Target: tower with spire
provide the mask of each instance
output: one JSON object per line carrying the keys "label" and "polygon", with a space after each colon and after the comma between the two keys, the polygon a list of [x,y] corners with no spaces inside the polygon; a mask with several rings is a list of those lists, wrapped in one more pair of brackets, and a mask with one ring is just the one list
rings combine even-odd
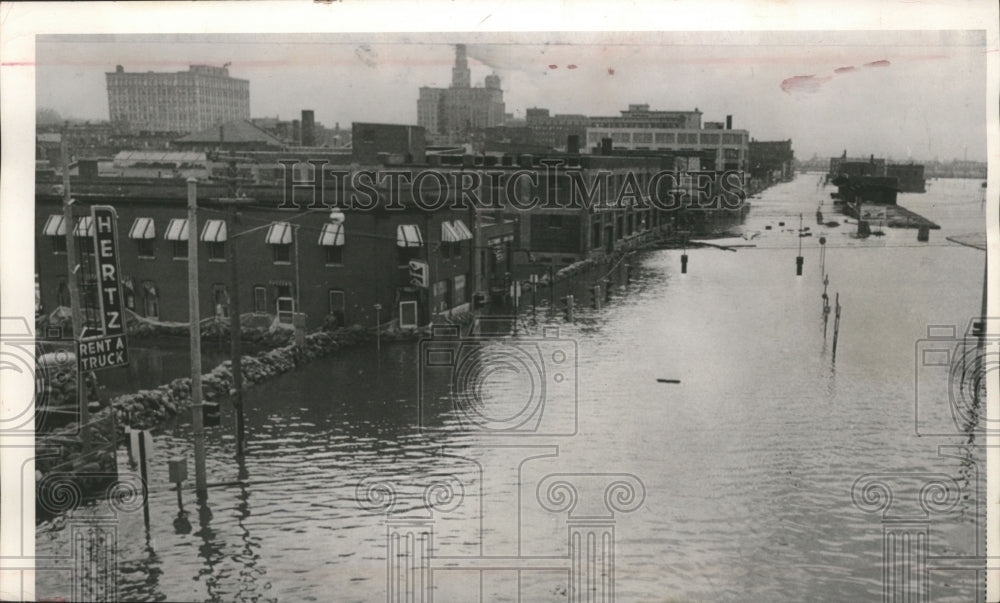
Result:
{"label": "tower with spire", "polygon": [[469,88],[471,85],[471,73],[467,63],[466,48],[465,44],[457,44],[456,49],[455,64],[452,70],[452,88]]}
{"label": "tower with spire", "polygon": [[417,104],[418,114],[418,124],[426,129],[429,140],[439,143],[462,143],[480,135],[484,129],[504,125],[505,112],[500,77],[494,73],[485,78],[485,85],[472,86],[466,46],[458,43],[455,48],[455,58],[450,86],[446,88],[432,87],[421,87]]}

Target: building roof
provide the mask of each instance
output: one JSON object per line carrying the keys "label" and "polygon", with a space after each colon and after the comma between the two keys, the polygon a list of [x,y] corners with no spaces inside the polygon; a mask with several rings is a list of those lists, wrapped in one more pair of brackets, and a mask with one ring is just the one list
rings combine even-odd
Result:
{"label": "building roof", "polygon": [[206,154],[202,152],[186,151],[148,151],[126,150],[115,155],[114,160],[115,167],[123,167],[156,163],[156,164],[167,163],[181,164],[188,163],[206,163]]}
{"label": "building roof", "polygon": [[279,147],[284,145],[279,139],[254,125],[249,120],[238,120],[204,129],[202,131],[191,133],[174,141],[180,143],[209,143],[220,144],[231,143],[235,144],[246,143],[259,143]]}

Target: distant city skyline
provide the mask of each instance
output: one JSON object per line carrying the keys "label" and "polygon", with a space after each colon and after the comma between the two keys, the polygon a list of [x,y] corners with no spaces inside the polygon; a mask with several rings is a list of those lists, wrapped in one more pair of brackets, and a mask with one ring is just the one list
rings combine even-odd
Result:
{"label": "distant city skyline", "polygon": [[986,161],[986,40],[981,32],[750,32],[647,34],[610,33],[479,35],[377,34],[157,36],[39,36],[37,43],[36,106],[56,110],[65,118],[108,120],[105,74],[122,64],[126,71],[184,71],[191,64],[228,65],[232,76],[250,80],[250,116],[297,119],[303,109],[314,109],[317,121],[328,127],[359,121],[416,124],[419,87],[450,85],[455,43],[466,43],[473,82],[482,82],[486,75],[499,74],[508,113],[523,119],[526,108],[543,107],[556,114],[615,115],[632,103],[648,103],[653,110],[701,110],[706,121],[720,121],[733,114],[735,128],[747,129],[756,140],[792,140],[797,157],[874,154],[900,160],[963,159]]}

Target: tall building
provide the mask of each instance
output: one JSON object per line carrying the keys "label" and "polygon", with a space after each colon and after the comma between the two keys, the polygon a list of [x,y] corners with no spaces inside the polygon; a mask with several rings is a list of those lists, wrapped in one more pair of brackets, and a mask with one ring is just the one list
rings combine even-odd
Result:
{"label": "tall building", "polygon": [[465,45],[457,45],[455,64],[452,70],[452,82],[450,88],[421,87],[418,102],[418,125],[424,127],[431,138],[444,142],[458,142],[471,131],[503,125],[505,116],[505,108],[499,75],[490,75],[485,78],[484,87],[471,87],[471,71],[468,66]]}
{"label": "tall building", "polygon": [[129,73],[119,64],[114,72],[106,73],[110,120],[115,126],[134,132],[167,132],[183,134],[201,130],[227,122],[250,119],[249,81],[230,77],[227,68],[204,65],[191,65],[188,71],[169,73],[157,72]]}

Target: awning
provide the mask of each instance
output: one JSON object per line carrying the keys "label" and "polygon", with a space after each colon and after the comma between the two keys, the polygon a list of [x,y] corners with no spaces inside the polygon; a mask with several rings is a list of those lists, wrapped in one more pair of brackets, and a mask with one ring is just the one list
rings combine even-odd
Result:
{"label": "awning", "polygon": [[420,247],[423,243],[421,232],[417,225],[409,224],[402,224],[397,227],[397,246],[402,247]]}
{"label": "awning", "polygon": [[318,244],[322,246],[343,246],[345,241],[344,236],[343,223],[326,223],[319,237]]}
{"label": "awning", "polygon": [[134,239],[155,239],[155,230],[153,218],[143,217],[135,219],[129,233],[129,238]]}
{"label": "awning", "polygon": [[93,237],[95,234],[95,230],[93,220],[91,216],[83,216],[78,221],[75,229],[74,230],[74,235],[78,237]]}
{"label": "awning", "polygon": [[187,219],[180,219],[176,218],[170,220],[166,232],[164,236],[166,240],[177,241],[188,241],[188,223]]}
{"label": "awning", "polygon": [[286,222],[275,222],[270,225],[266,235],[266,243],[274,245],[288,245],[292,243],[292,225]]}
{"label": "awning", "polygon": [[43,229],[43,234],[47,236],[65,236],[66,232],[65,225],[64,216],[59,214],[53,214],[48,217]]}
{"label": "awning", "polygon": [[441,237],[442,242],[453,243],[458,242],[462,240],[461,236],[452,223],[444,220],[441,225],[442,232]]}
{"label": "awning", "polygon": [[225,220],[213,219],[207,220],[201,234],[201,240],[207,242],[214,242],[218,243],[227,241],[227,228]]}
{"label": "awning", "polygon": [[473,234],[469,228],[465,224],[461,219],[457,219],[453,221],[453,225],[455,229],[459,234],[461,240],[469,240],[473,239]]}

